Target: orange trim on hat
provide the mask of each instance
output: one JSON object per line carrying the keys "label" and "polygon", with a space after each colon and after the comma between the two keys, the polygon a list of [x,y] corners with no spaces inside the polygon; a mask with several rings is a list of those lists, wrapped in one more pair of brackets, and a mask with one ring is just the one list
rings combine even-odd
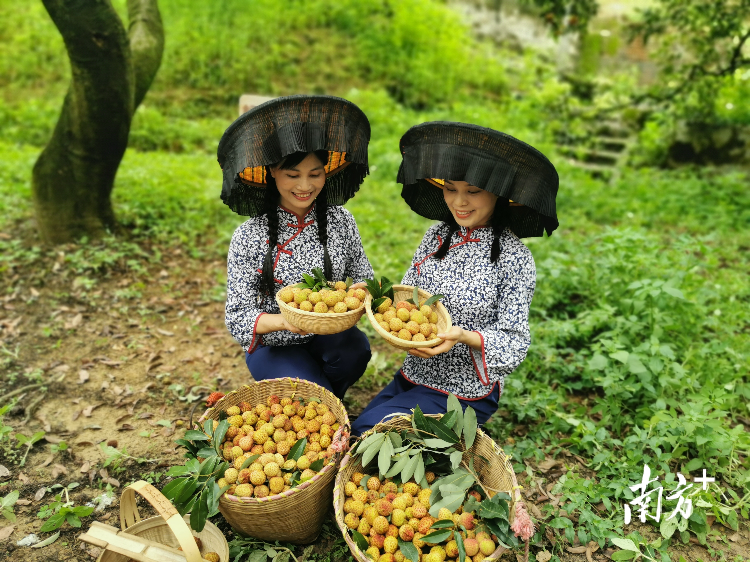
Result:
{"label": "orange trim on hat", "polygon": [[[238,174],[244,184],[250,185],[256,187],[265,187],[267,183],[266,176],[266,166],[257,166],[253,167],[248,167]],[[346,161],[346,152],[329,151],[329,157],[328,162],[325,167],[326,174],[326,178],[330,177],[347,167],[352,162]]]}
{"label": "orange trim on hat", "polygon": [[[437,187],[441,189],[445,186],[445,179],[431,178],[423,178],[428,182]],[[509,200],[509,206],[515,206],[519,207],[525,205],[512,201],[514,200]]]}

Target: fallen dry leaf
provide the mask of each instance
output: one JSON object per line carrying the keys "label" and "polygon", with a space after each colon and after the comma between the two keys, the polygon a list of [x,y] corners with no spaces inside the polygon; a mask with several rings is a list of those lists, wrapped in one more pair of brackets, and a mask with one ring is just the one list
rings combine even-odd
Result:
{"label": "fallen dry leaf", "polygon": [[546,459],[538,464],[538,467],[541,472],[545,473],[549,472],[553,468],[563,463],[555,459]]}
{"label": "fallen dry leaf", "polygon": [[116,419],[115,424],[116,425],[118,425],[123,421],[133,416],[130,414],[126,414]]}
{"label": "fallen dry leaf", "polygon": [[78,313],[77,315],[73,317],[70,321],[65,323],[64,326],[65,329],[76,329],[82,323],[83,317],[81,313]]}
{"label": "fallen dry leaf", "polygon": [[541,551],[536,554],[536,560],[539,562],[547,562],[551,559],[552,555],[548,551],[544,550]]}
{"label": "fallen dry leaf", "polygon": [[92,464],[88,461],[86,461],[82,466],[80,470],[81,473],[84,474],[88,473],[90,469],[91,465]]}
{"label": "fallen dry leaf", "polygon": [[20,499],[16,501],[16,505],[22,506],[26,506],[31,504],[32,503],[30,500]]}
{"label": "fallen dry leaf", "polygon": [[34,496],[34,501],[39,501],[44,497],[47,492],[47,487],[43,487],[38,490],[37,491]]}
{"label": "fallen dry leaf", "polygon": [[10,472],[5,466],[1,465],[0,466],[0,478],[5,478],[9,476],[10,476]]}
{"label": "fallen dry leaf", "polygon": [[98,404],[91,405],[86,408],[82,411],[82,414],[86,417],[91,417],[93,410],[102,405],[101,403],[96,403]]}
{"label": "fallen dry leaf", "polygon": [[136,429],[135,427],[130,424],[124,424],[118,428],[118,431],[131,431]]}
{"label": "fallen dry leaf", "polygon": [[75,443],[76,446],[83,447],[93,446],[94,444],[93,442],[87,441],[81,441],[83,442],[79,442]]}
{"label": "fallen dry leaf", "polygon": [[103,469],[100,469],[99,473],[102,479],[106,480],[109,478],[108,471],[106,468],[101,468]]}
{"label": "fallen dry leaf", "polygon": [[63,440],[62,438],[54,435],[46,434],[44,438],[48,442],[54,444],[58,444],[62,442]]}
{"label": "fallen dry leaf", "polygon": [[169,337],[174,336],[174,333],[169,331],[158,328],[155,330],[160,334]]}
{"label": "fallen dry leaf", "polygon": [[108,478],[107,481],[108,483],[117,488],[121,487],[120,486],[120,483],[117,479],[113,478]]}
{"label": "fallen dry leaf", "polygon": [[575,554],[582,554],[586,552],[587,548],[586,546],[571,547],[567,546],[566,545],[565,549],[567,552]]}
{"label": "fallen dry leaf", "polygon": [[17,478],[25,484],[27,484],[30,482],[30,478],[27,476],[22,472],[20,472]]}
{"label": "fallen dry leaf", "polygon": [[52,478],[55,479],[61,474],[67,475],[68,471],[67,468],[62,465],[56,463],[53,467],[52,474]]}
{"label": "fallen dry leaf", "polygon": [[79,384],[83,384],[89,380],[90,376],[88,371],[84,369],[80,369],[82,370],[79,370]]}
{"label": "fallen dry leaf", "polygon": [[45,461],[39,466],[41,467],[45,467],[49,465],[54,459],[54,455],[49,455]]}
{"label": "fallen dry leaf", "polygon": [[12,526],[3,527],[0,531],[0,541],[1,541],[5,540],[11,536],[14,531],[16,527],[15,525],[10,525]]}

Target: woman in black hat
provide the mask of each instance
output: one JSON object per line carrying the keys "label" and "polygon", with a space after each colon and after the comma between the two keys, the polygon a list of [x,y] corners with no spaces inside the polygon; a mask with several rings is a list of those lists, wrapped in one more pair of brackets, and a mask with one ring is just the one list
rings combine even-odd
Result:
{"label": "woman in black hat", "polygon": [[235,230],[229,249],[226,312],[225,320],[230,333],[246,351],[246,363],[255,380],[283,377],[298,377],[322,385],[341,399],[349,387],[362,375],[371,356],[367,337],[355,327],[338,334],[324,336],[307,334],[289,324],[281,315],[274,294],[284,286],[302,281],[302,275],[317,267],[323,270],[327,280],[343,280],[350,276],[358,283],[374,274],[365,254],[354,218],[342,205],[355,194],[368,171],[367,156],[370,128],[366,117],[352,102],[329,96],[300,96],[278,98],[256,107],[239,118],[225,132],[219,144],[218,157],[224,176],[222,200],[237,213],[252,217]]}
{"label": "woman in black hat", "polygon": [[533,257],[519,238],[549,234],[558,226],[555,208],[558,176],[550,161],[534,148],[510,136],[484,127],[450,122],[432,122],[412,127],[399,141],[403,159],[397,180],[403,184],[402,196],[416,214],[441,221],[427,231],[402,282],[418,286],[432,294],[444,294],[442,301],[452,317],[453,328],[437,336],[445,340],[433,348],[412,349],[391,383],[375,397],[353,424],[352,434],[361,434],[392,413],[409,413],[417,404],[427,414],[445,413],[448,393],[456,394],[464,408],[470,404],[476,412],[478,424],[482,424],[496,411],[504,380],[524,359],[530,343],[528,316],[536,278]]}

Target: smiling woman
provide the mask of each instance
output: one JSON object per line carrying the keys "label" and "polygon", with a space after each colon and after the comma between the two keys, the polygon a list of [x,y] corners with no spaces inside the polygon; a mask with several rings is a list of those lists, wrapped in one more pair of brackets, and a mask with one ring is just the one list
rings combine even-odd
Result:
{"label": "smiling woman", "polygon": [[218,154],[224,175],[222,198],[235,212],[252,216],[235,231],[228,253],[226,325],[235,339],[246,351],[246,363],[255,381],[282,376],[300,378],[319,384],[341,398],[349,387],[363,374],[371,355],[368,339],[355,327],[333,335],[310,335],[288,323],[280,313],[275,297],[281,287],[302,282],[302,274],[320,267],[329,281],[339,281],[351,277],[357,284],[374,274],[365,254],[354,218],[342,205],[355,194],[367,173],[367,146],[370,134],[369,122],[359,108],[344,99],[327,96],[288,96],[262,104],[242,116],[229,127],[220,141]]}

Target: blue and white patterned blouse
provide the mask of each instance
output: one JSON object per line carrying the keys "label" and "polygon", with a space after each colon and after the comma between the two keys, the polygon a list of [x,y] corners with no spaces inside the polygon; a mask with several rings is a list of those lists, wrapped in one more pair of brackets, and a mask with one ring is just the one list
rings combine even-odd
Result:
{"label": "blue and white patterned blouse", "polygon": [[408,354],[402,369],[403,375],[411,382],[454,394],[463,399],[478,399],[489,395],[497,384],[502,393],[503,381],[525,358],[530,342],[528,318],[530,305],[535,288],[536,275],[534,262],[530,251],[508,228],[499,236],[500,255],[496,263],[491,263],[490,257],[493,234],[491,227],[482,227],[469,230],[463,227],[452,236],[450,249],[443,260],[432,258],[450,229],[446,223],[440,223],[429,228],[414,256],[413,264],[403,278],[403,284],[416,285],[432,294],[446,295],[441,301],[450,313],[453,325],[478,333],[482,340],[482,350],[475,350],[459,342],[448,352],[425,359]]}
{"label": "blue and white patterned blouse", "polygon": [[[265,214],[250,219],[236,229],[231,240],[227,261],[227,296],[225,312],[225,323],[232,336],[244,348],[252,353],[261,339],[256,332],[257,319],[264,313],[276,314],[281,313],[274,296],[266,295],[261,291],[261,273],[264,259],[268,248],[268,222]],[[314,205],[303,218],[283,208],[278,208],[279,225],[277,250],[274,256],[274,277],[276,281],[276,292],[285,286],[303,281],[301,273],[309,273],[315,267],[324,268],[323,247],[318,238],[318,226]],[[355,219],[349,211],[339,206],[329,206],[327,211],[328,251],[332,263],[333,281],[344,280],[350,276],[356,283],[373,277],[373,270],[365,254]],[[300,344],[311,340],[312,335],[303,336],[287,331],[278,331],[262,335],[262,345],[280,346]]]}

